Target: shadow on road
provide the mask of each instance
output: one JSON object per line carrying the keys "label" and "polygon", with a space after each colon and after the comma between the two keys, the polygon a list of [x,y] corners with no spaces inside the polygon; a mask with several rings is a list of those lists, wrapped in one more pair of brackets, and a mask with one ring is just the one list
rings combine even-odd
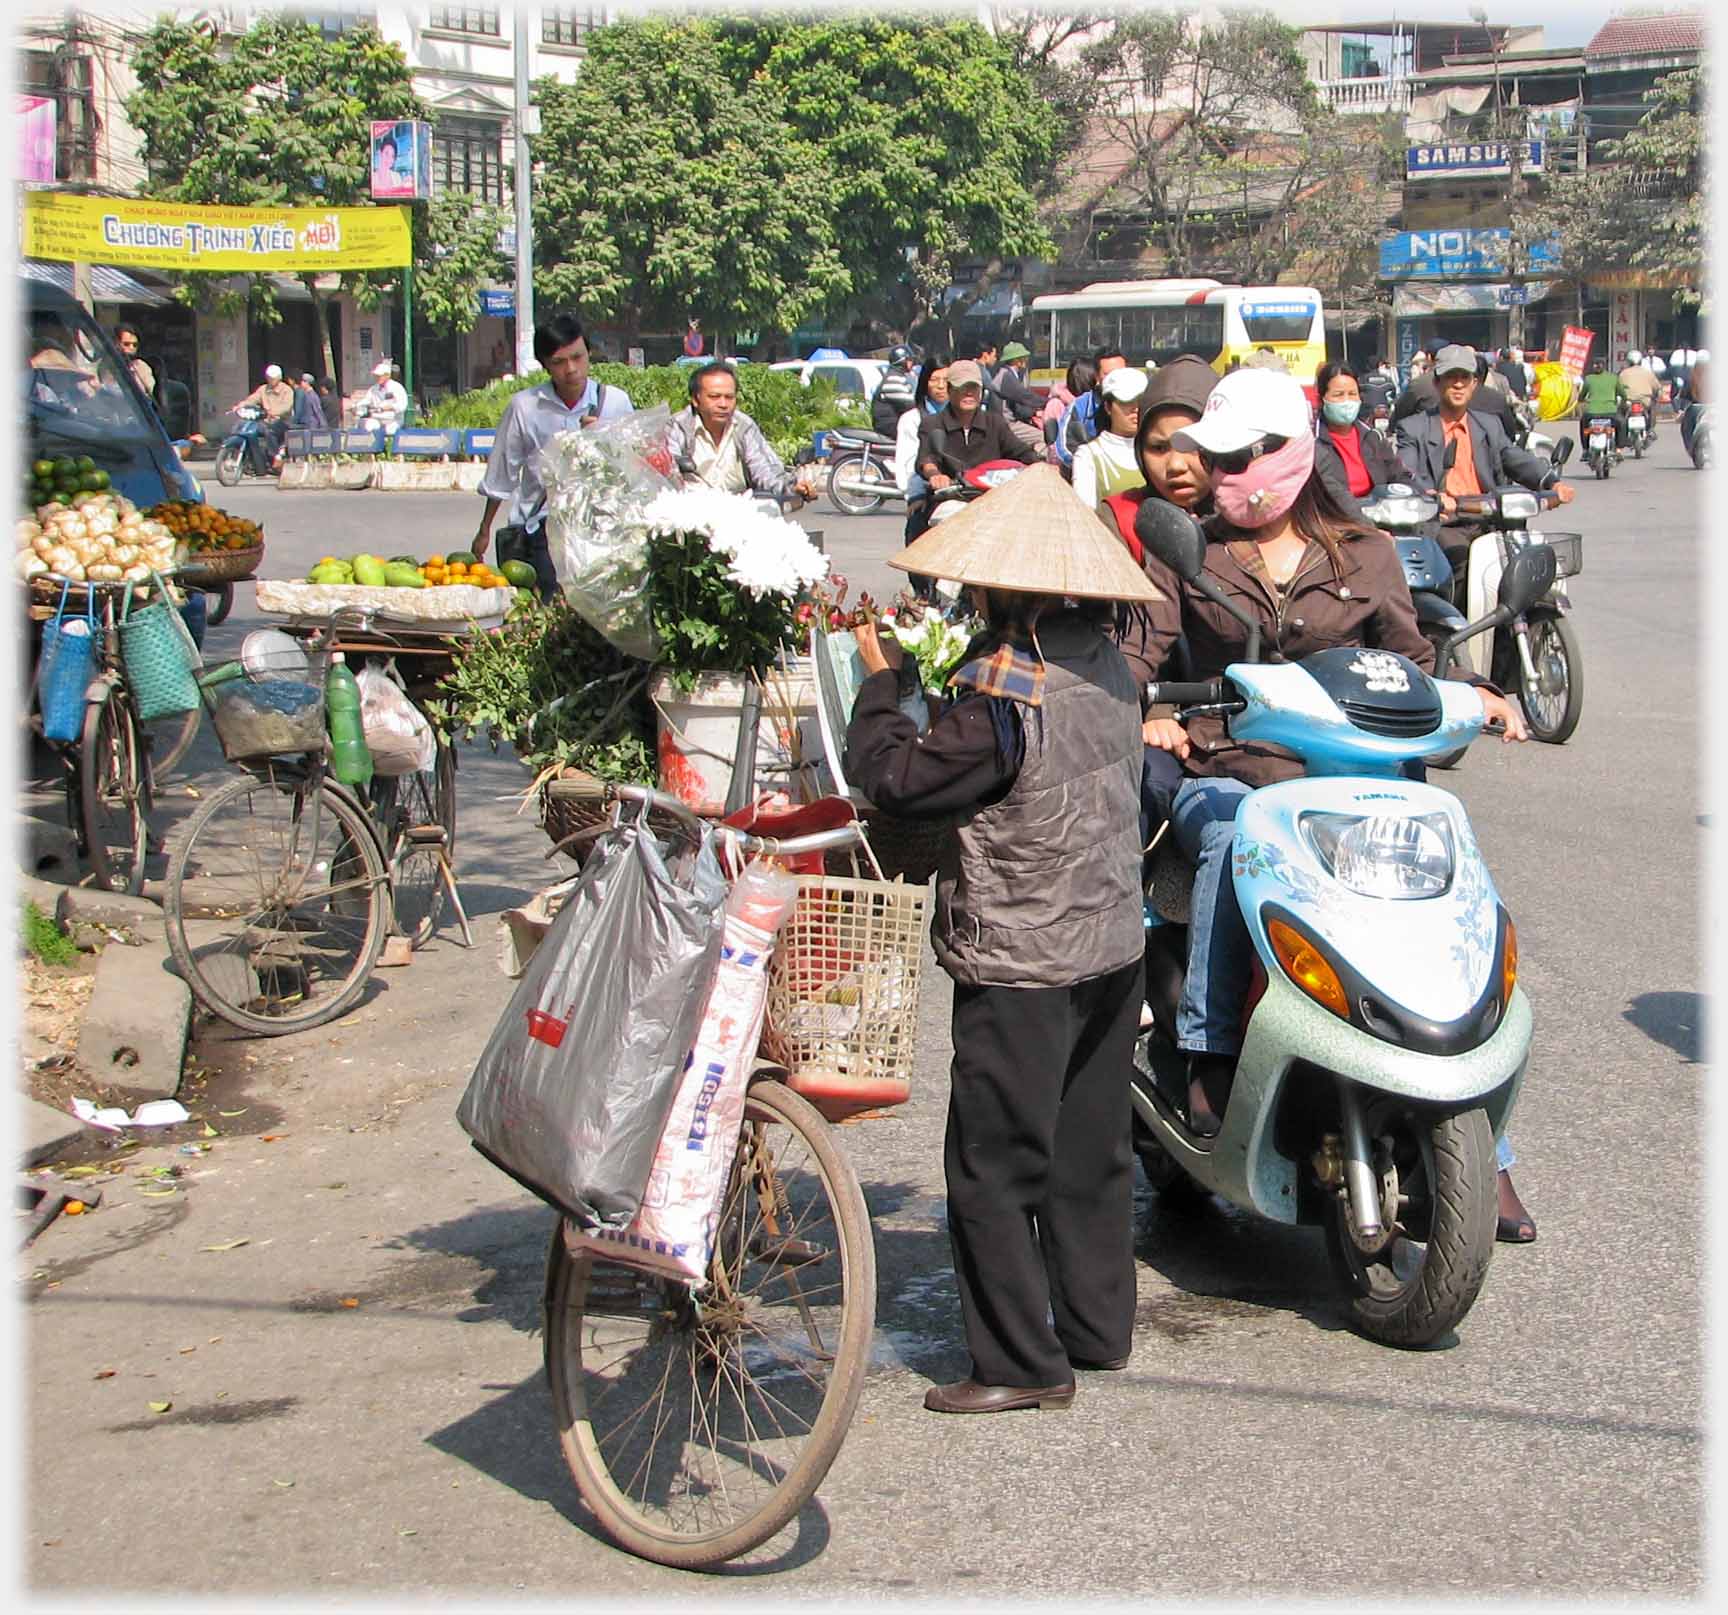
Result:
{"label": "shadow on road", "polygon": [[1700,994],[1689,992],[1651,992],[1637,995],[1623,1013],[1623,1018],[1647,1036],[1680,1054],[1690,1064],[1699,1063],[1702,1057],[1704,999]]}

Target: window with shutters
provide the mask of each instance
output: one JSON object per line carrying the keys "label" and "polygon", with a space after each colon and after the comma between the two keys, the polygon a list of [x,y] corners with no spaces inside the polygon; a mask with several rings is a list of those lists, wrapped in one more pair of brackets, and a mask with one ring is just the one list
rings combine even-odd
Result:
{"label": "window with shutters", "polygon": [[326,0],[326,3],[308,9],[298,14],[318,29],[326,40],[338,39],[347,33],[363,27],[378,28],[376,0]]}
{"label": "window with shutters", "polygon": [[587,34],[604,24],[603,7],[547,7],[542,10],[541,34],[543,44],[573,46],[583,43]]}
{"label": "window with shutters", "polygon": [[432,5],[430,9],[429,23],[432,28],[497,38],[501,35],[500,18],[502,9],[498,6]]}
{"label": "window with shutters", "polygon": [[502,125],[483,119],[445,118],[435,125],[433,143],[433,174],[435,194],[457,191],[487,202],[504,205],[504,171]]}

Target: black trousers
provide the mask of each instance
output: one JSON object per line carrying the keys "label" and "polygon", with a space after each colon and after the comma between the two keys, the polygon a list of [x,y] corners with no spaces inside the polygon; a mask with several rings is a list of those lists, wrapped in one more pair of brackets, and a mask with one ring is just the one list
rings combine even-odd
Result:
{"label": "black trousers", "polygon": [[1070,1358],[1098,1361],[1124,1356],[1130,1350],[1136,1301],[1132,1230],[1129,1075],[1142,995],[1143,961],[1067,988],[955,987],[952,1086],[945,1149],[949,1231],[974,1379],[983,1384],[1030,1387],[1064,1384],[1072,1378]]}

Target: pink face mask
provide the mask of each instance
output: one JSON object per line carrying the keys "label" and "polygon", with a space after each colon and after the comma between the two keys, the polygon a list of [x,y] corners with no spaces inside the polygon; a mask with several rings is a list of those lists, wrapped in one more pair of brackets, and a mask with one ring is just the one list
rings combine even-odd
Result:
{"label": "pink face mask", "polygon": [[1281,518],[1290,510],[1313,470],[1316,439],[1304,432],[1290,439],[1282,448],[1253,460],[1243,472],[1232,474],[1214,474],[1212,493],[1218,510],[1235,528],[1259,529]]}

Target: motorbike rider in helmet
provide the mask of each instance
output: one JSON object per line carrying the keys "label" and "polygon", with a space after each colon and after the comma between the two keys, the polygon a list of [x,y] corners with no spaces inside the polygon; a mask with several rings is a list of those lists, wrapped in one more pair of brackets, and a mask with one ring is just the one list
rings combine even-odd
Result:
{"label": "motorbike rider in helmet", "polygon": [[916,382],[916,366],[911,349],[902,343],[891,348],[888,355],[888,365],[872,401],[872,428],[880,435],[894,439],[901,414],[913,407]]}

